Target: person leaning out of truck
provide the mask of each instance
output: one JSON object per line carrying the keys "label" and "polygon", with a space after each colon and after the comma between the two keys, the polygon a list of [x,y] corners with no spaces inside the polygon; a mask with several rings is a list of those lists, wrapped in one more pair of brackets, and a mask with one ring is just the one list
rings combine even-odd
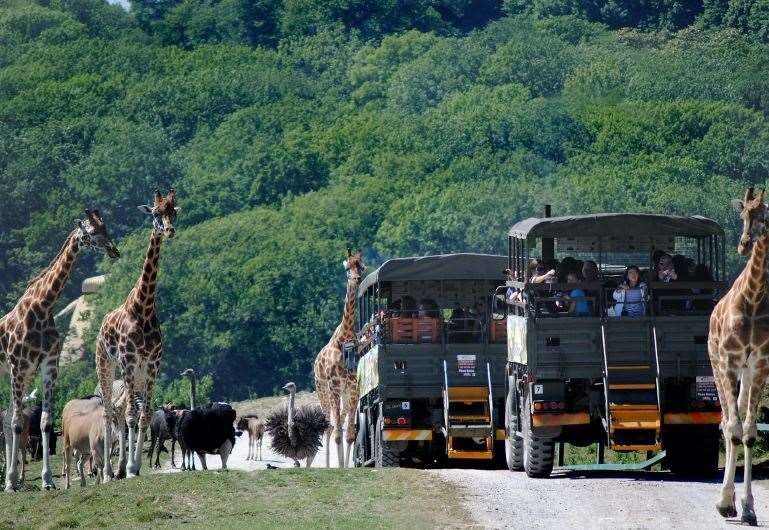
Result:
{"label": "person leaning out of truck", "polygon": [[636,265],[631,265],[627,267],[624,280],[614,292],[613,297],[616,302],[613,308],[615,314],[609,316],[628,316],[632,317],[639,316],[644,316],[646,312],[647,286],[640,278],[640,270]]}

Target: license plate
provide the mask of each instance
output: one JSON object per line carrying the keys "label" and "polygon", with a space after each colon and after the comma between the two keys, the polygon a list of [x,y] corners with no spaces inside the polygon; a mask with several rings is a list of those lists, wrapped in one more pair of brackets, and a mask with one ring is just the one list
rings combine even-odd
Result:
{"label": "license plate", "polygon": [[714,378],[713,376],[696,376],[695,394],[697,399],[705,401],[714,401],[719,400]]}

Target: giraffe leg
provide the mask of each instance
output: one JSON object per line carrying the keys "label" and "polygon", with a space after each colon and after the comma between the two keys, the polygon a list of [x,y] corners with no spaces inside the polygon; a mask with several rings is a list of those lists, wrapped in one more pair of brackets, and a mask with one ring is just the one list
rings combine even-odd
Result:
{"label": "giraffe leg", "polygon": [[9,457],[12,453],[12,429],[10,425],[10,419],[12,416],[12,403],[9,403],[8,411],[6,417],[6,418],[3,422],[3,429],[5,449],[5,463],[6,472],[9,467],[8,465]]}
{"label": "giraffe leg", "polygon": [[49,445],[53,422],[51,416],[51,406],[54,389],[58,373],[58,356],[49,356],[43,368],[42,379],[43,388],[42,409],[40,426],[42,446],[42,454],[43,460],[42,465],[41,476],[42,482],[41,487],[43,491],[54,489],[56,488],[50,467],[50,456]]}
{"label": "giraffe leg", "polygon": [[343,431],[341,401],[341,397],[338,391],[331,390],[331,420],[334,438],[334,442],[337,450],[337,464],[339,468],[344,468]]}
{"label": "giraffe leg", "polygon": [[325,435],[326,461],[326,468],[330,468],[331,442],[331,436],[334,432],[339,418],[339,400],[335,395],[331,387],[331,383],[330,379],[322,379],[319,386],[316,386],[321,407],[328,416],[330,426]]}
{"label": "giraffe leg", "polygon": [[144,441],[151,419],[151,405],[154,389],[154,382],[159,369],[159,354],[156,354],[155,359],[149,366],[148,373],[145,384],[145,389],[142,398],[142,405],[138,431],[137,448],[135,452],[136,474],[138,476],[141,466],[141,458]]}
{"label": "giraffe leg", "polygon": [[350,455],[356,439],[356,429],[358,402],[359,398],[356,381],[348,381],[347,389],[347,393],[344,412],[346,416],[345,439],[346,443],[345,450],[345,467],[349,466],[350,460]]}
{"label": "giraffe leg", "polygon": [[6,468],[7,466],[5,492],[15,491],[18,487],[18,455],[20,436],[22,430],[21,419],[22,410],[21,408],[24,389],[24,382],[23,377],[19,369],[14,367],[12,363],[11,370],[11,384],[12,388],[11,397],[12,398],[11,405],[12,414],[11,419],[11,439],[10,450],[6,454]]}
{"label": "giraffe leg", "polygon": [[745,372],[750,372],[751,377],[750,381],[742,380],[749,385],[747,404],[747,409],[743,426],[743,436],[742,440],[744,448],[744,496],[742,500],[742,522],[754,526],[758,525],[754,507],[754,498],[752,492],[752,458],[753,448],[757,435],[756,419],[758,406],[763,388],[767,378],[767,371],[758,371],[753,365],[750,369],[746,368]]}
{"label": "giraffe leg", "polygon": [[[328,393],[329,383],[324,374],[323,373],[323,368],[317,358],[314,365],[315,386],[320,406],[324,413],[328,416],[330,422],[331,410],[331,405]],[[331,427],[325,433],[326,467],[326,468],[330,468],[330,443]]]}
{"label": "giraffe leg", "polygon": [[126,478],[127,474],[126,470],[127,466],[127,439],[125,417],[125,410],[113,412],[116,419],[116,425],[112,425],[117,429],[118,451],[118,472],[115,478],[122,479]]}
{"label": "giraffe leg", "polygon": [[738,377],[734,374],[723,373],[722,384],[724,394],[720,400],[725,403],[725,407],[727,411],[727,417],[723,423],[725,440],[727,448],[727,457],[720,499],[716,506],[719,513],[724,517],[732,517],[736,516],[734,477],[736,470],[736,445],[741,443],[742,427],[739,421],[737,401],[738,403]]}
{"label": "giraffe leg", "polygon": [[136,437],[138,424],[134,374],[135,370],[135,366],[127,363],[123,365],[126,403],[125,401],[126,412],[125,416],[128,427],[127,450],[127,477],[135,477],[138,470],[136,463]]}
{"label": "giraffe leg", "polygon": [[[100,341],[97,341],[96,362],[96,366],[103,403],[103,416],[104,430],[103,449],[104,453],[102,474],[104,482],[109,482],[114,477],[111,462],[112,450],[112,427],[115,416],[112,393],[112,381],[114,377],[115,367],[114,363],[111,363],[107,357],[106,350],[102,345]],[[121,437],[121,447],[122,445],[122,431],[116,434]]]}

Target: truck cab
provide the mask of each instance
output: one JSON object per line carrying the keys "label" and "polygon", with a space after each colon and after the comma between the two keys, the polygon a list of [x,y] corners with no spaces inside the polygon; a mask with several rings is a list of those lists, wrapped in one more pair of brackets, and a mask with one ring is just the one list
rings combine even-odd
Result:
{"label": "truck cab", "polygon": [[496,290],[506,298],[507,358],[505,373],[506,464],[511,471],[525,470],[530,477],[547,477],[553,469],[555,443],[579,445],[599,444],[599,456],[605,447],[615,451],[667,451],[667,463],[674,472],[716,471],[718,462],[720,407],[707,351],[709,317],[717,299],[726,292],[723,230],[716,222],[702,217],[612,213],[580,216],[532,218],[516,223],[509,232],[508,280]]}
{"label": "truck cab", "polygon": [[357,374],[360,397],[355,459],[357,465],[425,467],[447,459],[489,464],[496,462],[504,466],[504,418],[503,413],[507,338],[504,302],[501,296],[493,297],[507,263],[507,257],[479,254],[452,254],[389,260],[363,280],[358,291],[358,329]]}

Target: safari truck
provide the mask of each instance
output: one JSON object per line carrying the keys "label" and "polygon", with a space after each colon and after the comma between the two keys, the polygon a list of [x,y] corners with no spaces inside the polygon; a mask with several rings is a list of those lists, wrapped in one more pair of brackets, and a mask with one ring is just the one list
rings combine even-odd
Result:
{"label": "safari truck", "polygon": [[[612,213],[582,216],[531,218],[518,222],[509,230],[509,279],[496,292],[506,294],[507,354],[504,383],[505,395],[506,464],[511,471],[525,470],[530,477],[547,477],[552,472],[555,443],[582,446],[597,443],[602,460],[604,447],[618,452],[666,450],[665,464],[674,472],[716,472],[718,463],[720,408],[707,351],[709,317],[718,297],[726,292],[723,229],[714,221],[701,217]],[[616,300],[623,300],[623,277],[631,264],[639,266],[635,273],[646,288],[637,286],[639,310],[629,311]],[[593,277],[566,284],[566,272],[579,266]],[[545,283],[536,277],[545,269],[557,271]],[[581,312],[565,310],[575,298],[582,302]]]}
{"label": "safari truck", "polygon": [[356,465],[381,467],[414,466],[425,467],[448,459],[504,467],[504,417],[501,413],[505,398],[506,328],[503,298],[492,298],[507,264],[507,257],[481,254],[453,254],[388,260],[362,281],[358,291],[359,343],[357,372],[360,395],[355,456]]}

